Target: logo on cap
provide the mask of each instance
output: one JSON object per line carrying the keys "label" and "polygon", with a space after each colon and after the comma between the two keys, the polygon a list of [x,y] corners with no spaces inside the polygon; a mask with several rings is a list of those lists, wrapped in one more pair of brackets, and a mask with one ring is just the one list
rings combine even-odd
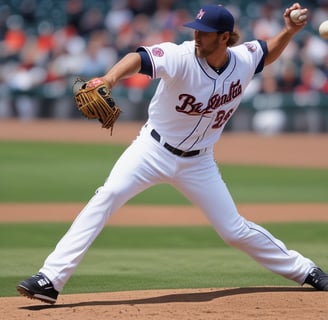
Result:
{"label": "logo on cap", "polygon": [[201,8],[196,17],[196,19],[197,19],[201,20],[205,13],[206,12],[202,9]]}

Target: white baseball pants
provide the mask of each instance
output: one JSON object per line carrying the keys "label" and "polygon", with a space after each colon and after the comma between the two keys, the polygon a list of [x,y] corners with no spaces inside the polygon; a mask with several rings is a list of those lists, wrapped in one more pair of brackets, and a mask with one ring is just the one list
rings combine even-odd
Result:
{"label": "white baseball pants", "polygon": [[315,264],[296,251],[288,250],[282,242],[271,235],[268,231],[256,224],[246,220],[239,213],[213,158],[213,150],[208,150],[196,156],[185,158],[174,155],[167,150],[150,135],[151,128],[144,126],[138,137],[125,151],[114,166],[107,180],[97,191],[77,217],[68,231],[59,242],[53,252],[49,255],[40,271],[44,273],[52,282],[57,291],[61,291],[75,269],[94,240],[100,232],[111,215],[131,198],[142,191],[158,183],[170,183],[181,192],[196,206],[202,210],[220,237],[228,244],[241,250],[249,255],[263,266],[275,273],[302,284],[311,269]]}

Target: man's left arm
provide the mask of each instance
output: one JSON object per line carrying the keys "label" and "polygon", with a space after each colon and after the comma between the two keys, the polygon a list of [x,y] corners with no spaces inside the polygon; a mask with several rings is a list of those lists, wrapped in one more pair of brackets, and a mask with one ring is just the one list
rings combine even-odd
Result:
{"label": "man's left arm", "polygon": [[308,13],[306,8],[301,8],[301,5],[298,3],[294,3],[293,5],[285,10],[283,17],[285,22],[285,26],[279,34],[272,38],[266,41],[267,45],[268,52],[265,61],[264,65],[267,65],[273,62],[278,58],[289,43],[295,34],[299,32],[307,23],[307,19],[306,19],[300,23],[296,24],[291,20],[290,15],[291,11],[298,9],[302,9],[302,12],[305,16]]}

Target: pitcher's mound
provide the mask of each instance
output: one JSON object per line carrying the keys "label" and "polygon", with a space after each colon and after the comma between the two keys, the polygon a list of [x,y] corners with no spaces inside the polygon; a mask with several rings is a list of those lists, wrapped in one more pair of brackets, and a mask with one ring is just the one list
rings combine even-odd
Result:
{"label": "pitcher's mound", "polygon": [[328,293],[315,291],[308,287],[250,287],[252,288],[204,289],[162,290],[136,291],[105,293],[66,295],[60,295],[56,304],[52,305],[45,304],[36,300],[29,300],[23,297],[5,298],[0,298],[0,303],[3,315],[9,316],[10,320],[32,319],[37,320],[51,319],[80,320],[117,319],[128,320],[133,319],[150,320],[216,320],[220,319],[231,320],[237,320],[259,319],[264,320],[281,319],[292,320],[327,319],[328,305]]}

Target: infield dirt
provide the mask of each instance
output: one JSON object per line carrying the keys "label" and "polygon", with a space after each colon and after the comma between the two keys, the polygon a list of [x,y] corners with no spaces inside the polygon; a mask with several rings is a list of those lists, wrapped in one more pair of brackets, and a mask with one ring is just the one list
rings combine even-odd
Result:
{"label": "infield dirt", "polygon": [[[244,288],[218,288],[213,283],[213,288],[173,290],[157,290],[65,295],[60,295],[56,305],[52,306],[21,297],[12,297],[0,298],[0,306],[4,317],[11,320],[32,319],[63,319],[67,320],[78,319],[120,319],[124,320],[139,319],[167,320],[171,319],[188,320],[241,319],[245,320],[257,318],[263,320],[280,319],[296,320],[328,319],[328,293],[314,291],[307,287],[266,287]],[[328,168],[328,135],[321,134],[294,134],[270,136],[262,136],[245,133],[225,133],[215,149],[216,157],[219,163],[250,164]],[[141,128],[141,123],[118,123],[114,129],[114,133],[111,137],[108,131],[100,128],[98,123],[90,121],[32,121],[24,122],[12,120],[8,121],[1,120],[0,125],[0,140],[12,141],[19,140],[107,143],[130,143]],[[178,208],[126,206],[113,216],[109,223],[114,224],[143,225],[195,225],[208,223],[200,211],[195,208]],[[267,222],[300,221],[328,221],[328,204],[289,204],[238,204],[239,210],[245,217],[258,223]],[[49,221],[72,221],[84,204],[74,203],[68,204],[0,204],[0,222]],[[156,219],[152,214],[156,209]]]}

